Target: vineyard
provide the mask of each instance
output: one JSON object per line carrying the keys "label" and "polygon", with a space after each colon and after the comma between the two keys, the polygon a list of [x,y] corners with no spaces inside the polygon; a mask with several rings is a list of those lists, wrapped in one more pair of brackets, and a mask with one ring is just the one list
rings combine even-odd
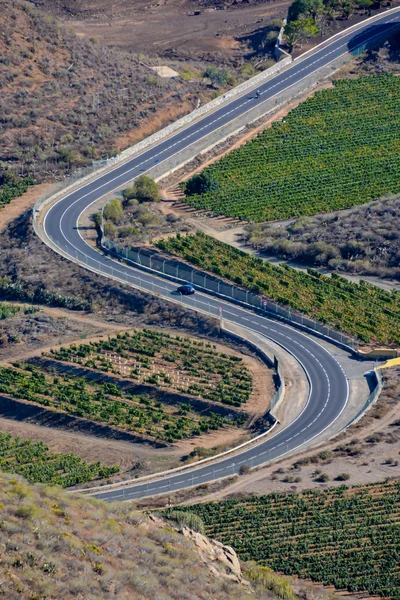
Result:
{"label": "vineyard", "polygon": [[87,378],[70,377],[66,374],[61,377],[53,375],[27,363],[16,363],[14,367],[0,367],[0,393],[17,399],[21,399],[64,412],[68,414],[107,424],[148,437],[169,442],[209,432],[228,425],[241,426],[244,421],[244,416],[240,414],[235,417],[224,416],[211,411],[204,415],[185,402],[175,407],[168,407],[146,395],[136,395],[123,391],[114,383],[106,382],[102,384],[93,382]]}
{"label": "vineyard", "polygon": [[367,202],[388,193],[400,193],[400,79],[393,75],[382,74],[353,80],[336,81],[333,89],[322,90],[293,110],[280,122],[275,123],[253,140],[228,154],[204,170],[201,176],[195,176],[185,184],[186,202],[199,209],[207,209],[214,213],[257,222],[275,220],[336,210]]}
{"label": "vineyard", "polygon": [[285,265],[276,266],[214,239],[200,232],[193,235],[171,237],[156,243],[159,248],[182,258],[192,264],[254,291],[264,295],[269,299],[291,308],[353,336],[366,343],[400,344],[400,292],[388,292],[365,282],[353,283],[335,274],[330,277],[325,276],[310,268],[307,273],[295,270]]}
{"label": "vineyard", "polygon": [[298,495],[290,494],[272,494],[245,500],[229,500],[218,503],[191,505],[188,510],[200,516],[205,523],[206,535],[232,546],[243,561],[254,560],[275,570],[320,582],[353,592],[367,592],[374,596],[390,597],[396,600],[400,599],[400,574],[399,570],[400,550],[400,482],[396,480],[349,489],[343,486],[322,491],[310,490]]}
{"label": "vineyard", "polygon": [[35,180],[31,177],[23,178],[18,179],[9,173],[4,171],[0,176],[0,209],[11,202],[13,198],[20,196],[26,192],[30,186],[35,184]]}
{"label": "vineyard", "polygon": [[205,342],[145,329],[121,335],[102,341],[77,345],[50,351],[49,356],[60,361],[74,362],[89,368],[119,375],[133,379],[138,383],[146,383],[161,387],[165,387],[194,395],[201,398],[238,407],[249,399],[252,389],[252,376],[244,365],[241,357],[215,352],[215,345]]}
{"label": "vineyard", "polygon": [[31,483],[43,483],[60,486],[64,488],[98,479],[103,479],[120,471],[118,466],[107,467],[102,465],[98,462],[93,464],[88,464],[79,457],[71,453],[65,454],[52,453],[43,442],[33,442],[29,440],[24,440],[6,433],[0,432],[0,471],[22,475]]}

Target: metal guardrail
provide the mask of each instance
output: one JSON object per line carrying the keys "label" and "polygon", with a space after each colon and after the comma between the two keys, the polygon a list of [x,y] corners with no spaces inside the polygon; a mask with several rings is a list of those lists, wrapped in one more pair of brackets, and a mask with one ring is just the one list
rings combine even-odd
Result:
{"label": "metal guardrail", "polygon": [[189,282],[198,288],[207,291],[219,297],[232,299],[238,303],[253,307],[273,318],[278,318],[304,329],[312,331],[328,339],[358,351],[358,341],[334,329],[304,315],[281,305],[258,294],[226,282],[208,273],[193,268],[189,265],[178,260],[165,258],[159,254],[140,249],[133,249],[129,247],[124,247],[119,244],[108,239],[103,235],[102,244],[103,248],[138,266],[161,274],[176,281],[183,282]]}

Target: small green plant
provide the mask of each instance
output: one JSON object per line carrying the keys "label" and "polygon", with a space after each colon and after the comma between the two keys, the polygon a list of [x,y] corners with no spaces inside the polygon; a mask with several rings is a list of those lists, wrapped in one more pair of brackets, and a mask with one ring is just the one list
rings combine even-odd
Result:
{"label": "small green plant", "polygon": [[336,481],[348,481],[350,479],[350,475],[347,473],[342,473],[338,475],[335,478]]}

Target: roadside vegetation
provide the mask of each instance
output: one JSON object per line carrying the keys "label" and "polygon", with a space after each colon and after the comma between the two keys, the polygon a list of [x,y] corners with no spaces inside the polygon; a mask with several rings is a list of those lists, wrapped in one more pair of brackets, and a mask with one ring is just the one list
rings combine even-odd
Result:
{"label": "roadside vegetation", "polygon": [[85,344],[73,345],[50,351],[49,356],[57,360],[77,363],[88,368],[116,374],[133,379],[138,383],[146,383],[188,393],[201,398],[233,406],[239,407],[249,399],[252,391],[252,377],[240,356],[218,352],[210,342],[192,340],[187,338],[145,329],[130,334],[126,333],[107,340]]}
{"label": "roadside vegetation", "polygon": [[334,81],[334,88],[320,91],[293,110],[279,122],[275,122],[255,139],[236,149],[188,180],[183,186],[186,195],[185,202],[196,208],[210,211],[214,214],[261,222],[313,214],[347,208],[373,200],[387,193],[400,193],[400,152],[397,142],[400,130],[400,79],[390,74],[382,74],[371,77]]}
{"label": "roadside vegetation", "polygon": [[142,175],[135,181],[133,186],[125,189],[119,197],[112,198],[104,207],[103,214],[97,212],[93,217],[95,224],[99,225],[103,221],[104,234],[107,238],[125,244],[136,245],[155,237],[180,231],[190,231],[190,227],[179,217],[171,213],[165,215],[159,206],[160,194],[157,184],[149,177]]}
{"label": "roadside vegetation", "polygon": [[272,494],[240,500],[233,499],[215,503],[192,505],[188,509],[204,521],[206,534],[226,544],[232,545],[242,560],[254,560],[275,570],[305,579],[309,579],[352,592],[367,592],[371,595],[398,599],[400,595],[400,582],[397,556],[400,550],[398,505],[400,501],[400,484],[398,480],[389,480],[383,483],[376,483],[348,489],[345,485],[325,490],[311,490],[298,494]]}
{"label": "roadside vegetation", "polygon": [[119,472],[119,467],[115,466],[106,467],[98,462],[90,465],[72,453],[62,454],[51,452],[43,442],[34,442],[7,434],[0,431],[0,471],[21,475],[32,483],[42,483],[61,486],[65,488],[97,479],[103,479]]}
{"label": "roadside vegetation", "polygon": [[339,212],[309,217],[302,217],[288,224],[283,224],[278,227],[273,224],[251,224],[247,226],[245,238],[248,244],[255,248],[283,259],[294,261],[310,266],[323,267],[346,273],[395,278],[400,280],[400,195],[354,208],[347,212]]}
{"label": "roadside vegetation", "polygon": [[291,52],[302,45],[305,41],[318,36],[324,37],[334,31],[334,25],[338,22],[345,21],[354,16],[364,17],[371,16],[374,10],[378,10],[391,3],[380,0],[294,0],[289,8],[288,15],[288,22],[285,28],[285,38],[288,48]]}
{"label": "roadside vegetation", "polygon": [[307,315],[357,338],[364,343],[377,343],[395,345],[400,344],[400,293],[394,292],[390,293],[365,282],[358,284],[350,282],[333,273],[330,278],[310,269],[307,273],[301,272],[284,265],[276,266],[212,238],[200,232],[191,235],[171,237],[157,242],[157,247],[183,259],[189,263],[255,292],[262,294],[267,298]]}
{"label": "roadside vegetation", "polygon": [[32,176],[26,177],[19,177],[12,173],[4,170],[3,172],[0,172],[0,208],[1,208],[10,203],[12,199],[25,193],[31,185],[35,185],[35,180]]}

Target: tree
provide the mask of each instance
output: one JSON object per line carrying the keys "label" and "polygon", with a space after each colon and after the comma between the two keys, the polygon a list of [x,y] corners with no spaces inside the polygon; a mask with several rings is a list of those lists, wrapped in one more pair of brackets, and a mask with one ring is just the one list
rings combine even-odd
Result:
{"label": "tree", "polygon": [[130,188],[126,188],[123,192],[124,202],[125,200],[124,204],[128,204],[130,200],[136,198],[136,192],[135,187],[128,187]]}
{"label": "tree", "polygon": [[203,194],[211,191],[215,191],[218,189],[219,185],[217,181],[214,178],[207,170],[199,174],[196,174],[193,176],[186,182],[185,191],[187,195]]}
{"label": "tree", "polygon": [[145,175],[141,175],[136,180],[133,188],[135,196],[139,201],[149,201],[158,202],[160,199],[160,195],[159,191],[158,186],[154,180],[149,177]]}
{"label": "tree", "polygon": [[122,205],[120,200],[117,198],[112,199],[104,208],[103,213],[105,220],[112,221],[113,223],[117,223],[121,217],[123,213]]}
{"label": "tree", "polygon": [[342,13],[342,15],[347,19],[352,15],[356,7],[354,0],[343,0],[340,2],[340,6]]}
{"label": "tree", "polygon": [[227,84],[229,80],[230,76],[229,71],[225,68],[221,68],[210,66],[203,72],[203,77],[209,78],[212,83],[223,86]]}
{"label": "tree", "polygon": [[371,9],[375,2],[373,1],[375,0],[358,0],[358,8],[363,9],[367,12],[370,13],[371,13]]}
{"label": "tree", "polygon": [[296,21],[290,21],[285,27],[285,34],[286,40],[291,51],[305,40],[310,37],[314,37],[318,35],[319,31],[318,27],[312,18],[302,18]]}
{"label": "tree", "polygon": [[91,218],[94,223],[96,227],[100,228],[102,224],[102,214],[101,212],[97,212],[93,214]]}
{"label": "tree", "polygon": [[310,17],[314,20],[316,20],[318,16],[323,15],[325,8],[323,0],[295,0],[289,8],[289,21],[296,21],[302,16],[306,17]]}

